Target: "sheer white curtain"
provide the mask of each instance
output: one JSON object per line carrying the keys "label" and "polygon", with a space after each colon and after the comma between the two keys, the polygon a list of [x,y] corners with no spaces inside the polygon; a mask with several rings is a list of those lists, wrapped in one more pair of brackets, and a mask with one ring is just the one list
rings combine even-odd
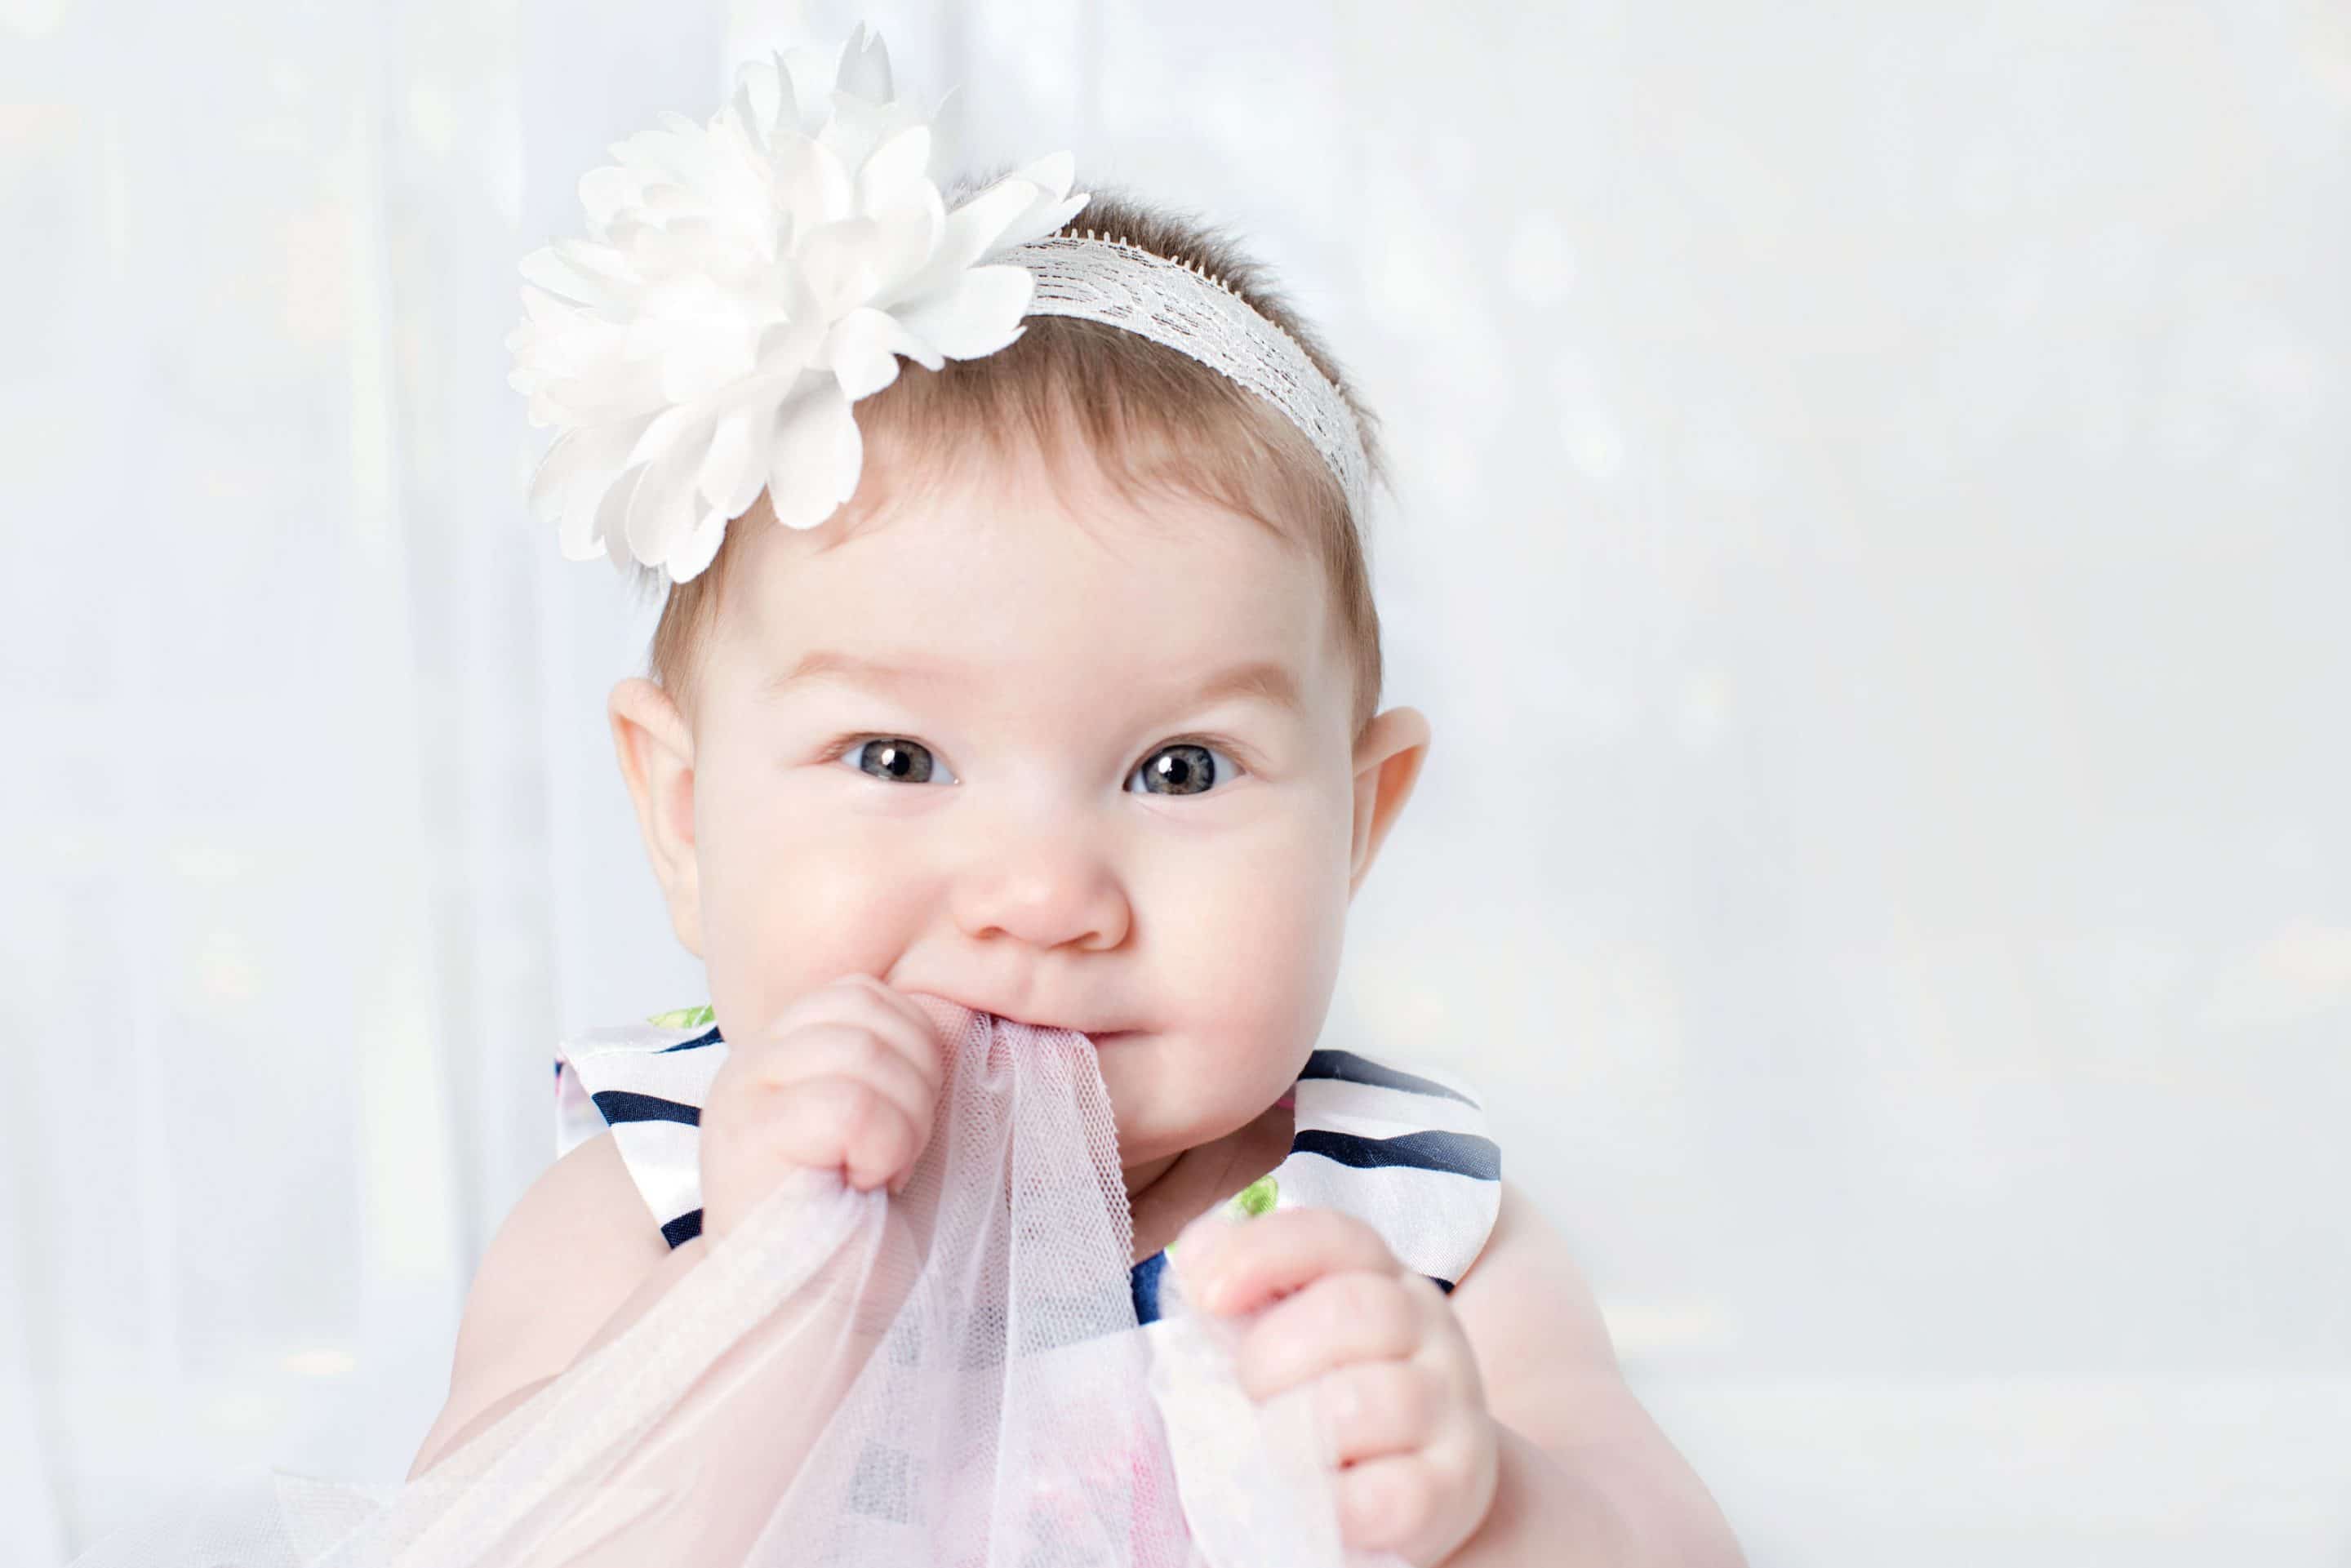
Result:
{"label": "sheer white curtain", "polygon": [[493,1228],[549,1155],[549,1042],[567,1022],[649,1010],[696,994],[698,969],[666,934],[602,745],[601,690],[641,654],[644,623],[607,570],[564,571],[517,507],[517,479],[537,447],[504,381],[503,337],[517,313],[515,259],[560,220],[573,171],[658,109],[710,96],[725,28],[717,8],[402,3],[371,6],[70,7],[11,11],[0,143],[8,207],[6,699],[20,766],[9,769],[8,983],[0,1002],[17,1120],[6,1145],[9,1300],[0,1322],[0,1561],[51,1562],[179,1486],[247,1462],[354,1477],[398,1477],[441,1402],[463,1290]]}
{"label": "sheer white curtain", "polygon": [[1520,5],[480,4],[198,8],[0,0],[5,711],[4,1046],[16,1114],[0,1157],[0,1561],[50,1562],[217,1469],[257,1461],[324,1475],[396,1476],[441,1400],[463,1289],[494,1225],[549,1158],[548,1046],[559,1030],[699,999],[697,967],[670,937],[608,751],[602,693],[640,662],[651,619],[605,567],[564,563],[517,500],[538,436],[503,381],[520,254],[579,225],[575,178],[662,108],[704,116],[746,52],[873,18],[912,80],[963,83],[954,125],[974,162],[1073,147],[1083,170],[1227,221],[1278,267],[1385,415],[1402,496],[1374,543],[1396,700],[1429,712],[1437,743],[1420,793],[1357,904],[1333,1041],[1450,1059],[1488,1088],[1510,1171],[1555,1215],[1596,1282],[1635,1384],[1720,1496],[1758,1563],[2339,1563],[2351,1545],[2351,753],[2343,737],[2351,592],[2351,33],[2335,5]]}

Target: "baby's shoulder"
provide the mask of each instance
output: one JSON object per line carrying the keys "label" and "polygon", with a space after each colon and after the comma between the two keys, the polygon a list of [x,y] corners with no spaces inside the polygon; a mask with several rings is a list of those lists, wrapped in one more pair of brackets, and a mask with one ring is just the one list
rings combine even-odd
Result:
{"label": "baby's shoulder", "polygon": [[[645,1238],[640,1194],[613,1138],[592,1135],[559,1157],[533,1181],[499,1225],[476,1276],[476,1288],[488,1285],[497,1299],[486,1303],[494,1309],[505,1307],[511,1296],[547,1283],[550,1270],[563,1270],[575,1290],[559,1293],[590,1298],[616,1294],[624,1297],[650,1264],[658,1261],[669,1249]],[[508,1284],[524,1288],[518,1292],[502,1291]]]}
{"label": "baby's shoulder", "polygon": [[501,1220],[471,1281],[457,1333],[448,1400],[419,1455],[432,1453],[483,1410],[524,1385],[561,1375],[581,1349],[670,1252],[659,1234],[643,1224],[643,1205],[612,1137],[589,1137],[569,1150],[536,1178]]}
{"label": "baby's shoulder", "polygon": [[574,1350],[668,1251],[656,1234],[648,1236],[641,1196],[614,1138],[592,1135],[561,1155],[537,1177],[503,1219],[484,1256],[466,1308],[467,1322],[481,1317],[489,1335],[520,1351],[524,1340],[533,1341],[559,1365],[567,1365]]}

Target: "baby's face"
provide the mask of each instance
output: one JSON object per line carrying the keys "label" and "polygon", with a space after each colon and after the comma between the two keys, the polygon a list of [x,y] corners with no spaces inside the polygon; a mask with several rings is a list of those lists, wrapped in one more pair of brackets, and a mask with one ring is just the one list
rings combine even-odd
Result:
{"label": "baby's face", "polygon": [[1243,1125],[1281,1094],[1313,1046],[1332,991],[1349,897],[1380,835],[1357,842],[1380,769],[1351,751],[1352,683],[1319,565],[1247,518],[1201,500],[1167,498],[1141,510],[1092,474],[1053,475],[1033,455],[996,461],[859,525],[791,532],[754,509],[702,674],[691,764],[691,885],[670,888],[681,935],[703,956],[719,1027],[732,1038],[759,1030],[804,992],[856,971],[1003,1017],[1094,1034],[1129,1171]]}

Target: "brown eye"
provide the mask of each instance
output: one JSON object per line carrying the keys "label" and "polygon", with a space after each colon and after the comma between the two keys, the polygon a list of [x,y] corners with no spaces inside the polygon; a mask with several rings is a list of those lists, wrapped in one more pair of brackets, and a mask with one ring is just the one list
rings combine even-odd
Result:
{"label": "brown eye", "polygon": [[1145,758],[1132,778],[1141,781],[1142,792],[1167,795],[1197,795],[1240,774],[1241,769],[1230,758],[1210,747],[1193,742],[1176,742],[1163,747]]}
{"label": "brown eye", "polygon": [[935,774],[943,776],[942,782],[953,783],[956,780],[938,765],[928,748],[904,737],[881,737],[863,740],[849,749],[841,759],[868,775],[886,781],[917,783],[932,781]]}

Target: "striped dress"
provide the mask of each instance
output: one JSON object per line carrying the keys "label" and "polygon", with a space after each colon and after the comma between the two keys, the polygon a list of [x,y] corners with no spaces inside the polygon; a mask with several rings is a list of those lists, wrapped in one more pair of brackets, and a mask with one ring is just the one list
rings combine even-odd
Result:
{"label": "striped dress", "polygon": [[[1231,1201],[1248,1213],[1304,1206],[1337,1209],[1370,1224],[1403,1265],[1429,1277],[1447,1291],[1482,1250],[1495,1220],[1499,1197],[1499,1157],[1479,1102],[1457,1078],[1429,1067],[1389,1065],[1344,1050],[1315,1050],[1292,1088],[1295,1133],[1286,1159]],[[706,1005],[586,1031],[559,1043],[555,1060],[557,1157],[610,1126],[622,1159],[672,1248],[701,1233],[698,1113],[728,1049]],[[1131,1266],[1131,1283],[1139,1323],[1156,1322],[1165,1250]]]}

